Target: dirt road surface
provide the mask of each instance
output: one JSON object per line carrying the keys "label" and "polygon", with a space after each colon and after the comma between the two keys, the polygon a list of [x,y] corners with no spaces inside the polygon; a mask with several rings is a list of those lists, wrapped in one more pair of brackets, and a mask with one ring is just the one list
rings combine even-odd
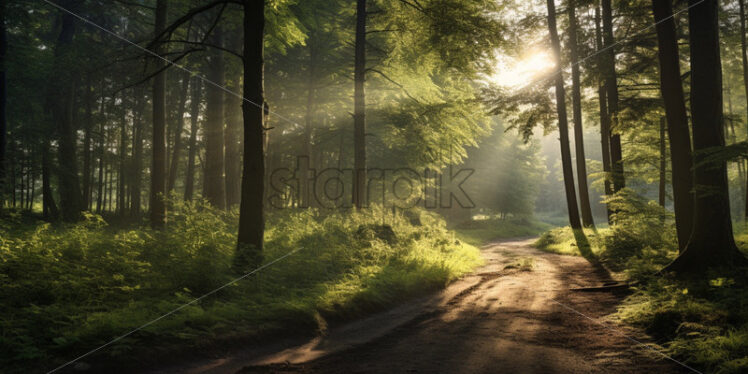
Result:
{"label": "dirt road surface", "polygon": [[475,273],[462,279],[438,294],[425,297],[389,311],[333,330],[324,337],[272,353],[246,352],[180,370],[192,373],[415,373],[676,373],[690,371],[631,340],[647,343],[652,341],[641,332],[615,323],[610,315],[623,296],[609,292],[588,292],[570,291],[574,288],[599,286],[610,280],[605,273],[581,257],[564,256],[541,252],[531,246],[532,238],[493,243],[481,249],[487,263]]}

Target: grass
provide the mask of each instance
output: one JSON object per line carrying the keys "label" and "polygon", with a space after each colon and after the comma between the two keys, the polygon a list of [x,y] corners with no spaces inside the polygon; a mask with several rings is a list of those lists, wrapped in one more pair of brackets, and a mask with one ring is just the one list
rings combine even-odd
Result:
{"label": "grass", "polygon": [[587,238],[589,245],[584,246],[584,241],[579,241],[582,243],[581,248],[577,237],[579,233],[575,233],[570,227],[558,227],[542,233],[538,240],[533,245],[539,249],[547,252],[565,255],[576,255],[581,256],[583,252],[590,251],[595,255],[599,255],[602,249],[600,239],[608,229],[595,230],[591,229],[583,229],[583,234]]}
{"label": "grass", "polygon": [[[585,230],[583,236],[567,227],[554,229],[544,233],[534,245],[543,250],[568,255],[584,255],[580,248],[589,247],[587,254],[635,284],[632,294],[623,300],[615,316],[622,322],[640,327],[654,337],[663,352],[705,373],[748,373],[748,274],[744,271],[714,270],[705,277],[698,279],[678,279],[668,276],[655,276],[656,272],[675,258],[678,253],[672,219],[666,217],[661,209],[631,197],[618,196],[613,202],[620,212],[616,218],[616,224],[607,229]],[[744,252],[748,247],[748,231],[736,232],[736,240]],[[581,245],[576,241],[584,237]]]}
{"label": "grass", "polygon": [[525,237],[537,235],[552,227],[552,225],[529,218],[521,218],[501,219],[487,218],[489,219],[475,220],[463,223],[455,227],[459,239],[469,244],[476,246],[480,246],[495,240],[511,238]]}
{"label": "grass", "polygon": [[[84,222],[74,225],[50,225],[15,213],[0,219],[0,317],[0,365],[6,373],[49,370],[214,289],[239,275],[231,266],[236,237],[236,214],[213,210],[202,204],[176,204],[170,212],[168,229],[161,233],[142,227],[109,227],[99,216],[89,215]],[[250,277],[108,346],[90,359],[122,366],[136,356],[144,364],[177,352],[197,350],[231,340],[254,341],[276,335],[315,335],[329,325],[377,311],[417,295],[441,288],[482,263],[478,249],[456,238],[440,217],[427,212],[416,212],[417,218],[389,215],[384,226],[376,208],[370,211],[324,214],[313,210],[276,212],[267,219],[265,258],[267,262],[300,247],[304,249]]]}

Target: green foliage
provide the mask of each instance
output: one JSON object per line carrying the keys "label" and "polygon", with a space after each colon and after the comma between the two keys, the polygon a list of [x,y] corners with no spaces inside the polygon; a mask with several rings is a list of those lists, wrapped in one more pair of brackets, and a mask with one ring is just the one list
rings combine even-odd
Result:
{"label": "green foliage", "polygon": [[[2,365],[7,372],[22,372],[21,367],[44,369],[100,345],[238,277],[231,265],[236,243],[236,214],[212,209],[205,204],[172,202],[167,229],[158,233],[145,228],[126,229],[110,227],[98,216],[89,215],[79,224],[58,226],[40,222],[29,223],[20,218],[4,219],[0,231],[0,312]],[[403,215],[387,216],[383,224],[381,209],[363,212],[323,214],[316,211],[282,210],[269,216],[265,254],[268,262],[301,247],[299,251],[264,270],[113,344],[99,354],[99,358],[121,362],[126,357],[164,352],[233,337],[259,337],[278,333],[311,334],[326,327],[326,320],[347,319],[378,310],[416,294],[442,287],[481,262],[477,249],[457,241],[441,219],[428,212],[412,211],[424,225],[415,225]]]}
{"label": "green foliage", "polygon": [[[560,227],[544,232],[534,244],[536,248],[549,252],[566,255],[581,255],[583,254],[574,231],[569,227]],[[583,233],[591,245],[589,245],[593,255],[598,255],[601,250],[600,244],[607,229],[600,230],[596,231],[591,229],[584,229]]]}
{"label": "green foliage", "polygon": [[625,322],[643,327],[651,334],[665,342],[663,347],[667,353],[684,362],[706,372],[729,373],[743,373],[748,365],[748,313],[746,313],[746,300],[748,300],[748,280],[744,274],[717,274],[713,273],[708,278],[700,280],[680,281],[668,278],[653,279],[635,289],[635,293],[627,299],[619,309],[618,316]]}
{"label": "green foliage", "polygon": [[478,246],[486,244],[494,240],[509,238],[527,237],[539,234],[550,227],[550,225],[528,218],[502,219],[488,217],[484,219],[477,219],[459,224],[455,228],[460,239],[472,245]]}
{"label": "green foliage", "polygon": [[[672,245],[677,242],[672,214],[656,203],[637,194],[633,190],[626,188],[605,200],[611,210],[615,212],[612,217],[614,223],[606,233],[603,239],[604,252],[602,256],[613,270],[632,269],[637,267],[626,263],[637,259],[651,259],[657,251],[661,260],[667,261],[668,257],[664,252],[670,252],[678,250]],[[655,265],[665,265],[659,260]],[[646,256],[643,252],[649,252]]]}
{"label": "green foliage", "polygon": [[[712,271],[707,278],[698,280],[680,280],[655,274],[676,257],[678,252],[672,218],[664,209],[627,189],[606,200],[616,212],[612,227],[596,232],[586,230],[594,257],[612,270],[621,272],[632,282],[634,293],[625,299],[617,313],[621,321],[642,327],[659,341],[664,352],[687,364],[705,372],[728,373],[743,373],[748,366],[748,304],[748,278],[742,273],[719,273]],[[564,254],[579,254],[577,239],[569,227],[555,229],[544,233],[536,243],[538,248]],[[737,236],[738,243],[744,248],[748,234],[742,233]]]}

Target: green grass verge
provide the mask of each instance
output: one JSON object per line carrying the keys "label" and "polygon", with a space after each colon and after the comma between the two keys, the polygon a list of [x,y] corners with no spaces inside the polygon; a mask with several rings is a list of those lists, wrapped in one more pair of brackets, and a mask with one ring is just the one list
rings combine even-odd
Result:
{"label": "green grass verge", "polygon": [[519,218],[517,219],[493,219],[475,220],[461,224],[455,227],[456,232],[459,239],[469,244],[476,246],[480,246],[495,240],[511,238],[525,237],[537,235],[553,227],[549,224],[532,219]]}
{"label": "green grass verge", "polygon": [[[0,317],[0,367],[7,373],[49,370],[228,282],[239,274],[231,267],[236,237],[236,214],[212,210],[205,205],[176,203],[170,211],[168,227],[163,233],[140,227],[126,229],[107,226],[99,217],[91,215],[81,224],[56,226],[13,215],[0,219]],[[381,224],[383,215],[376,208],[366,212],[322,214],[313,210],[276,212],[267,219],[265,258],[267,262],[300,247],[304,249],[270,267],[103,349],[92,358],[119,364],[136,357],[148,361],[174,352],[187,351],[239,338],[244,341],[278,335],[312,335],[324,329],[329,322],[350,319],[385,308],[419,294],[440,288],[481,264],[480,250],[457,239],[438,216],[425,212],[387,217],[386,225]]]}
{"label": "green grass verge", "polygon": [[[627,219],[623,218],[621,223],[610,228],[596,231],[584,230],[588,251],[579,249],[586,246],[577,242],[579,235],[567,227],[549,230],[534,245],[543,250],[566,255],[590,254],[611,269],[618,272],[637,284],[632,295],[628,296],[618,308],[617,316],[622,322],[641,327],[654,337],[665,353],[706,373],[748,373],[748,276],[746,272],[724,271],[714,271],[700,279],[681,280],[670,277],[662,277],[653,275],[677,256],[672,222],[662,223],[658,216],[654,219]],[[736,235],[736,240],[743,249],[748,242],[748,233],[742,232]]]}

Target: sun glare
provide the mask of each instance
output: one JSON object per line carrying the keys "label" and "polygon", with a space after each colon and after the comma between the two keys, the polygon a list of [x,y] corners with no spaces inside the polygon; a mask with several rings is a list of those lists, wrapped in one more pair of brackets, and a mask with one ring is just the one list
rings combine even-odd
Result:
{"label": "sun glare", "polygon": [[491,82],[506,87],[515,88],[527,84],[544,73],[555,67],[555,64],[548,53],[543,51],[530,54],[523,58],[518,60],[510,60],[508,61],[500,59],[495,72],[490,78]]}

